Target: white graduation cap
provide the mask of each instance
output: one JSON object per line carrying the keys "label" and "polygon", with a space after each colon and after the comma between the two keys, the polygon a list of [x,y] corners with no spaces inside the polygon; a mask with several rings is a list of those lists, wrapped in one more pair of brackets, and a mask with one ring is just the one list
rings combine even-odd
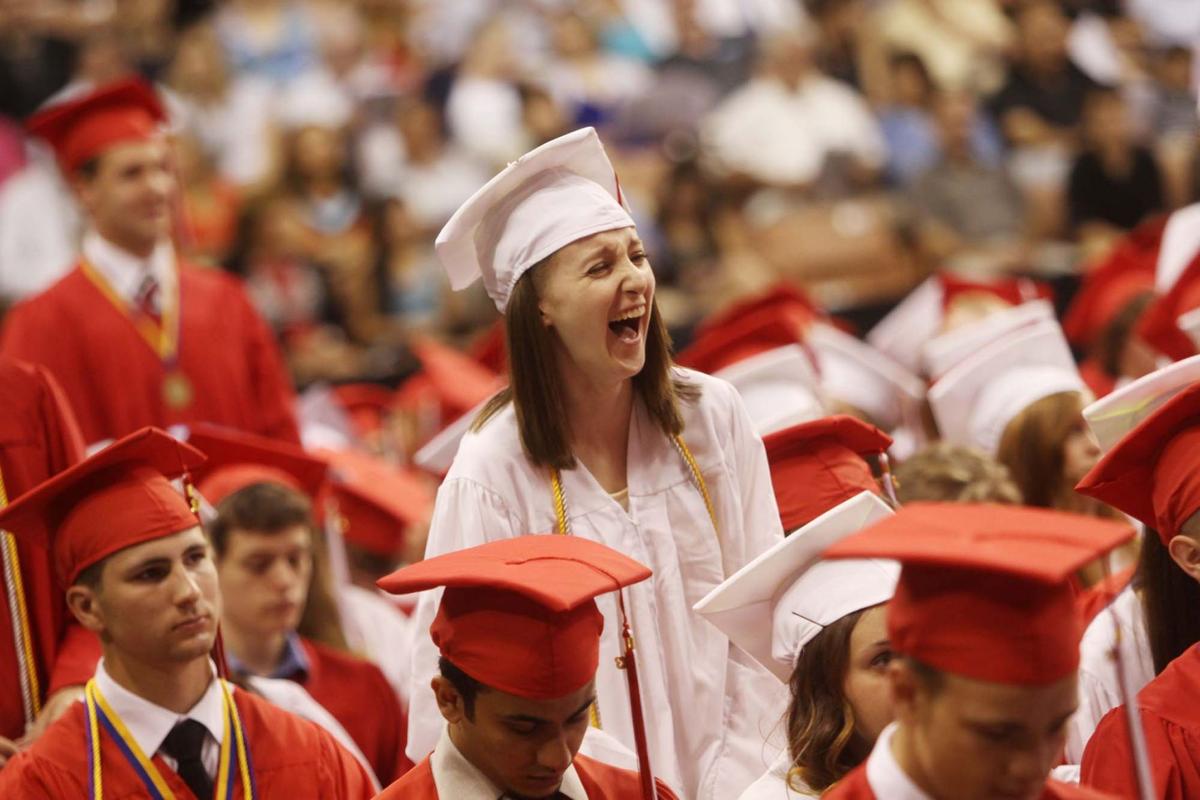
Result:
{"label": "white graduation cap", "polygon": [[1084,418],[1103,451],[1107,451],[1136,426],[1182,390],[1200,380],[1200,354],[1174,363],[1131,382],[1087,406],[1083,411]]}
{"label": "white graduation cap", "polygon": [[943,439],[954,443],[974,446],[995,456],[1005,427],[1026,408],[1041,399],[1060,392],[1077,391],[1087,395],[1087,389],[1079,374],[1061,327],[1055,322],[1045,321],[1031,325],[985,347],[951,369],[930,388],[928,396],[932,411]]}
{"label": "white graduation cap", "polygon": [[1163,232],[1156,265],[1155,282],[1155,291],[1162,296],[1170,291],[1200,250],[1200,202],[1175,210],[1169,217]]}
{"label": "white graduation cap", "polygon": [[888,432],[906,426],[919,425],[920,406],[925,393],[925,384],[920,378],[864,342],[831,326],[817,323],[812,326],[806,338],[806,343],[815,356],[822,386],[827,397],[844,402],[869,414],[876,425]]}
{"label": "white graduation cap", "polygon": [[926,278],[871,329],[866,336],[866,341],[877,350],[883,353],[912,373],[919,373],[921,366],[921,346],[938,334],[942,326],[943,310],[943,289],[937,275]]}
{"label": "white graduation cap", "polygon": [[437,476],[444,476],[449,470],[458,451],[460,444],[480,412],[491,398],[488,398],[444,428],[427,441],[413,456],[413,464]]}
{"label": "white graduation cap", "polygon": [[454,290],[464,289],[482,276],[488,294],[503,313],[515,283],[524,272],[568,244],[597,233],[635,225],[624,202],[617,175],[594,128],[582,128],[541,145],[509,165],[474,194],[455,212],[436,238],[436,251]]}
{"label": "white graduation cap", "polygon": [[791,344],[769,350],[738,362],[718,371],[713,375],[731,383],[738,391],[757,432],[761,436],[797,424],[827,416],[820,396],[819,381],[803,348],[799,345]]}
{"label": "white graduation cap", "polygon": [[991,313],[982,319],[941,334],[926,342],[922,349],[922,358],[927,376],[935,382],[953,367],[987,345],[1026,327],[1044,321],[1056,321],[1054,306],[1045,299],[1037,299]]}
{"label": "white graduation cap", "polygon": [[901,567],[897,562],[878,559],[822,561],[821,554],[835,543],[892,514],[890,508],[872,492],[863,492],[824,513],[751,561],[695,605],[694,609],[729,637],[731,641],[787,684],[803,647],[829,625],[851,613],[888,601],[893,595]]}

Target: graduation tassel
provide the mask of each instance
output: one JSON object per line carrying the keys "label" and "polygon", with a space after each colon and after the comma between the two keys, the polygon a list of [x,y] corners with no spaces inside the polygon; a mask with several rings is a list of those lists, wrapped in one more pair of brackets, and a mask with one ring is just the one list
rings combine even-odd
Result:
{"label": "graduation tassel", "polygon": [[617,591],[617,599],[622,628],[623,654],[616,659],[617,667],[625,671],[627,679],[636,750],[639,762],[639,773],[643,800],[656,800],[655,782],[650,761],[648,744],[640,695],[640,686],[637,673],[634,641],[623,601],[623,592]]}
{"label": "graduation tassel", "polygon": [[890,466],[890,460],[885,450],[879,453],[878,458],[881,471],[883,488],[888,499],[894,508],[898,508],[902,505],[898,499],[896,482]]}

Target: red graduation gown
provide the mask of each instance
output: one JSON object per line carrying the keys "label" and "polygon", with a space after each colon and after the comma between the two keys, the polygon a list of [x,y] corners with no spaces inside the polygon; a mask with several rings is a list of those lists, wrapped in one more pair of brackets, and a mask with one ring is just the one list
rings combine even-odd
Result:
{"label": "red graduation gown", "polygon": [[[235,689],[234,696],[247,736],[258,795],[262,800],[311,798],[355,800],[372,797],[371,783],[360,764],[323,729],[284,711],[247,692]],[[82,703],[77,703],[39,738],[32,748],[16,756],[0,773],[0,796],[8,800],[45,800],[49,798],[88,798],[86,714]],[[146,790],[112,738],[101,732],[104,799],[145,798]],[[156,755],[153,762],[179,800],[196,800],[181,779]],[[242,797],[240,786],[235,791],[235,797]]]}
{"label": "red graduation gown", "polygon": [[217,270],[180,265],[179,274],[181,306],[178,366],[192,386],[192,402],[183,409],[170,408],[163,396],[164,364],[128,318],[77,268],[43,292],[14,306],[8,313],[0,340],[0,352],[46,366],[67,392],[87,443],[119,437],[151,424],[165,428],[175,424],[205,421],[299,443],[299,435],[293,409],[294,393],[273,335],[251,304],[236,279]]}
{"label": "red graduation gown", "polygon": [[[1196,645],[1170,663],[1164,671],[1139,692],[1137,700],[1146,737],[1156,797],[1165,800],[1190,800],[1200,797],[1200,645]],[[1118,706],[1103,717],[1084,751],[1081,767],[1081,782],[1126,797],[1137,797],[1137,788],[1132,768],[1133,760],[1127,734],[1127,706]]]}
{"label": "red graduation gown", "polygon": [[412,766],[405,753],[407,720],[393,689],[379,668],[369,661],[345,654],[305,639],[301,642],[309,661],[309,672],[301,683],[313,698],[340,722],[368,760],[381,785],[386,785],[402,775]]}
{"label": "red graduation gown", "polygon": [[[822,795],[822,800],[887,800],[887,798],[877,798],[869,783],[864,762]],[[1118,795],[1112,795],[1089,788],[1052,780],[1048,780],[1040,800],[1116,800]]]}
{"label": "red graduation gown", "polygon": [[[641,797],[641,784],[637,773],[605,764],[581,755],[576,755],[574,765],[589,800],[636,800]],[[388,786],[377,796],[377,800],[438,800],[439,797],[433,775],[430,758],[426,758],[399,780]],[[656,781],[658,800],[676,800],[674,793],[660,781]],[[459,800],[445,797],[443,800]]]}
{"label": "red graduation gown", "polygon": [[[0,356],[0,475],[7,498],[11,500],[83,458],[83,439],[61,389],[45,369]],[[48,550],[24,539],[16,539],[16,550],[25,596],[41,701],[46,698],[50,678],[69,619],[62,590],[55,582]],[[24,734],[25,724],[12,617],[5,580],[0,576],[0,736],[15,739]]]}

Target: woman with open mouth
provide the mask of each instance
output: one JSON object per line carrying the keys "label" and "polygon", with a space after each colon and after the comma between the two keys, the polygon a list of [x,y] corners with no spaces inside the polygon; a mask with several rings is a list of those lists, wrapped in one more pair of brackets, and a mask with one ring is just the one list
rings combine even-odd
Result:
{"label": "woman with open mouth", "polygon": [[[732,798],[762,774],[774,756],[762,742],[786,702],[786,693],[765,669],[731,652],[729,639],[690,610],[693,604],[782,536],[764,450],[734,389],[725,382],[673,365],[669,339],[655,300],[655,277],[614,170],[595,131],[588,127],[550,141],[506,167],[458,210],[437,238],[437,251],[455,290],[481,279],[506,321],[511,383],[483,406],[462,444],[438,495],[427,552],[430,556],[532,531],[586,537],[614,548],[652,567],[654,578],[626,591],[625,607],[633,630],[650,759],[656,775],[685,798]],[[624,672],[614,663],[622,648],[616,603],[600,603],[605,620],[593,723],[633,750],[634,722]],[[433,748],[442,725],[428,686],[437,669],[437,653],[431,641],[419,641],[414,652],[408,755],[419,761]],[[438,606],[438,593],[421,597],[416,613],[416,629],[426,630]]]}

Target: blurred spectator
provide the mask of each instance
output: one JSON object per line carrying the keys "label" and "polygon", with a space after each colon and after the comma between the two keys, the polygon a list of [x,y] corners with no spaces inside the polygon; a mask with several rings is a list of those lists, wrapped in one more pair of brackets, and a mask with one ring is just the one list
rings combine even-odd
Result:
{"label": "blurred spectator", "polygon": [[524,82],[517,85],[522,105],[522,118],[530,143],[534,146],[545,143],[573,129],[564,111],[547,90],[535,84]]}
{"label": "blurred spectator", "polygon": [[856,184],[869,185],[884,163],[885,146],[879,126],[863,98],[847,85],[821,74],[812,63],[812,31],[800,34],[776,36],[765,43],[757,75],[723,101],[704,122],[702,136],[716,163],[728,173],[742,174],[763,185],[801,187],[812,186],[835,160],[845,161],[845,174]]}
{"label": "blurred spectator", "polygon": [[1166,50],[1156,56],[1153,65],[1155,95],[1150,115],[1152,132],[1155,138],[1157,155],[1164,174],[1168,207],[1177,208],[1189,204],[1194,198],[1194,177],[1197,143],[1196,132],[1200,125],[1197,115],[1197,103],[1193,88],[1194,55],[1189,48],[1176,46]]}
{"label": "blurred spectator", "polygon": [[657,281],[662,284],[682,287],[699,285],[713,274],[720,254],[717,239],[717,199],[719,194],[694,160],[676,164],[664,182],[658,200],[657,225],[661,243],[655,250],[654,266]]}
{"label": "blurred spectator", "polygon": [[214,17],[217,34],[231,67],[239,74],[282,83],[317,66],[319,54],[314,20],[305,5],[294,0],[226,0]]}
{"label": "blurred spectator", "polygon": [[173,137],[173,147],[183,207],[181,250],[193,263],[216,265],[222,264],[228,256],[236,238],[241,196],[237,188],[217,174],[211,155],[196,137],[185,133]]}
{"label": "blurred spectator", "polygon": [[378,235],[380,258],[379,272],[383,285],[383,311],[403,328],[405,333],[437,331],[445,327],[444,310],[449,288],[442,269],[434,254],[428,229],[417,221],[402,199],[389,199],[383,203],[379,213],[379,230]]}
{"label": "blurred spectator", "polygon": [[1153,152],[1135,141],[1122,95],[1114,89],[1093,89],[1084,105],[1083,124],[1084,148],[1074,161],[1069,178],[1068,213],[1072,230],[1080,240],[1115,237],[1119,232],[1131,229],[1147,215],[1164,209],[1163,183]]}
{"label": "blurred spectator", "polygon": [[212,155],[218,173],[226,180],[252,191],[272,181],[279,169],[277,147],[272,116],[272,85],[266,80],[238,74],[230,70],[214,29],[210,24],[198,23],[183,32],[179,39],[175,57],[166,74],[172,116],[177,126],[195,136],[202,147]]}
{"label": "blurred spectator", "polygon": [[1066,45],[1068,22],[1059,6],[1047,0],[1030,0],[1017,10],[1018,45],[1003,88],[990,100],[991,109],[1013,150],[1012,175],[1033,205],[1038,234],[1054,236],[1060,232],[1064,215],[1063,193],[1073,151],[1077,144],[1085,95],[1097,85],[1068,59]]}
{"label": "blurred spectator", "polygon": [[1200,4],[1181,0],[1125,0],[1126,13],[1144,29],[1151,44],[1162,46],[1194,46],[1200,39]]}
{"label": "blurred spectator", "polygon": [[75,69],[76,60],[75,45],[92,31],[109,23],[115,13],[115,4],[106,0],[39,0],[35,1],[6,0],[0,4],[0,114],[19,120],[29,115],[70,80]]}
{"label": "blurred spectator", "polygon": [[815,62],[823,73],[852,85],[872,101],[880,98],[888,81],[886,47],[880,34],[878,25],[873,23],[868,2],[864,0],[808,0],[806,6],[818,33],[815,55]]}
{"label": "blurred spectator", "polygon": [[928,67],[938,88],[989,91],[998,86],[1002,75],[1002,54],[1012,43],[1014,34],[998,0],[894,0],[888,3],[881,3],[874,24],[878,25],[885,45],[892,49],[916,52]]}
{"label": "blurred spectator", "polygon": [[612,118],[622,106],[643,93],[652,81],[652,74],[642,62],[609,53],[601,49],[597,33],[582,15],[569,10],[557,14],[551,19],[552,47],[551,61],[546,65],[546,85],[552,96],[566,111],[572,127],[589,124],[600,124]]}
{"label": "blurred spectator", "polygon": [[491,173],[461,148],[448,140],[445,121],[438,109],[426,100],[415,97],[400,102],[392,124],[374,126],[363,135],[359,143],[364,189],[376,197],[396,197],[402,201],[411,222],[426,236],[432,238],[449,218],[453,211],[491,177]]}
{"label": "blurred spectator", "polygon": [[934,105],[941,155],[940,160],[910,186],[910,197],[919,214],[918,232],[922,247],[936,264],[954,258],[983,258],[991,268],[1011,257],[1024,231],[1024,209],[1021,194],[1003,166],[979,160],[972,146],[972,131],[977,109],[971,95],[960,91],[940,93]]}
{"label": "blurred spectator", "polygon": [[[922,60],[913,52],[894,53],[889,60],[890,91],[887,96],[888,100],[879,111],[880,124],[888,147],[888,177],[897,183],[905,186],[935,165],[940,156],[940,145],[933,113],[933,103],[936,91]],[[1002,146],[993,127],[983,115],[974,114],[970,131],[970,146],[974,160],[991,165],[998,163],[1001,157]]]}
{"label": "blurred spectator", "polygon": [[483,25],[461,65],[451,87],[446,110],[449,127],[454,137],[470,153],[492,167],[500,167],[527,151],[529,143],[523,125],[521,99],[515,83],[519,76],[517,62],[513,54],[509,31],[503,17]]}

